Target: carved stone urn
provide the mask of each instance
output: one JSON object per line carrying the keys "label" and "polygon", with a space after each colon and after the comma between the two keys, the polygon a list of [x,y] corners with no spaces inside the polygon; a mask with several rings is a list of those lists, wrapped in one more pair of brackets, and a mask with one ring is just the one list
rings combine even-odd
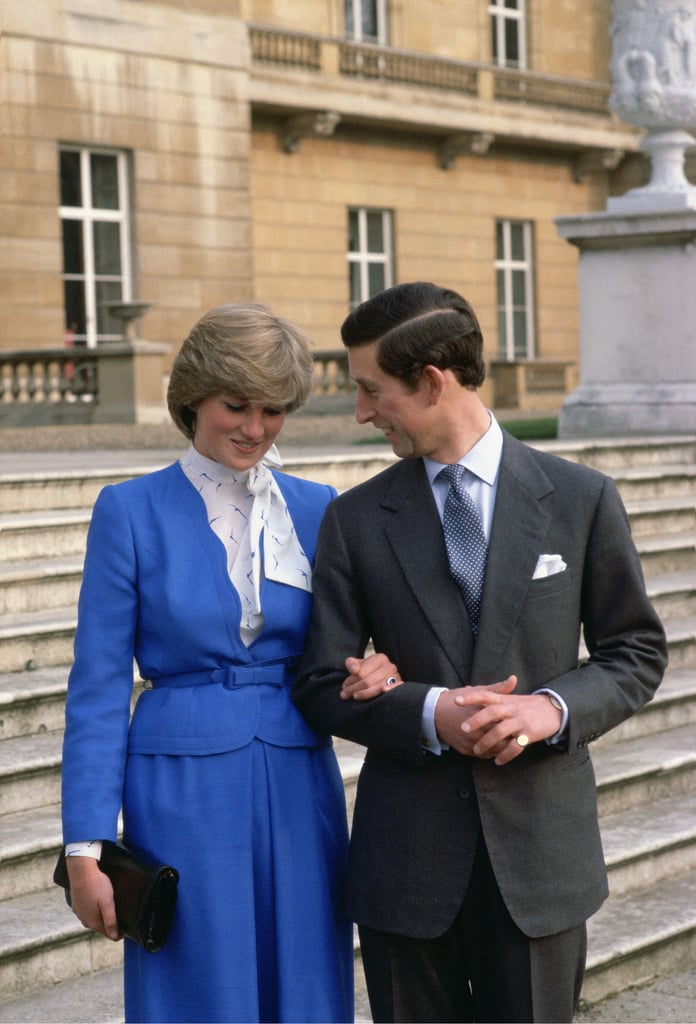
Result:
{"label": "carved stone urn", "polygon": [[682,209],[696,209],[696,187],[689,183],[684,172],[685,150],[696,146],[696,139],[691,133],[696,127],[696,5],[693,0],[612,0],[612,46],[611,69],[613,89],[608,105],[623,121],[648,130],[640,148],[651,156],[653,176],[646,186],[629,191],[625,196],[609,199],[609,210]]}

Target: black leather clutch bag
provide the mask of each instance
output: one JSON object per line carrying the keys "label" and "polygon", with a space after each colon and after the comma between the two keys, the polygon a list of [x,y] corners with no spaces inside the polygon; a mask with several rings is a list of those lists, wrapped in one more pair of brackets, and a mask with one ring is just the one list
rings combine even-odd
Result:
{"label": "black leather clutch bag", "polygon": [[[122,933],[137,942],[148,952],[155,952],[163,947],[170,930],[176,905],[179,876],[176,869],[153,860],[142,853],[133,851],[120,843],[103,841],[99,867],[112,881],[118,925]],[[71,906],[70,886],[64,849],[62,849],[53,873],[53,882],[64,888],[67,904]]]}

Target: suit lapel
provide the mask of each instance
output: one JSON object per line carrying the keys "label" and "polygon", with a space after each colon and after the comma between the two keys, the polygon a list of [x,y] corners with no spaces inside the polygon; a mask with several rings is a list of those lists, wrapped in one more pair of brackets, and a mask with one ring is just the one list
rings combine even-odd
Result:
{"label": "suit lapel", "polygon": [[529,448],[504,433],[504,444],[489,549],[479,629],[472,674],[474,681],[496,682],[508,671],[504,666],[504,655],[524,603],[550,522],[550,515],[544,508],[541,499],[553,491],[553,486],[535,460]]}
{"label": "suit lapel", "polygon": [[426,618],[437,635],[440,646],[452,664],[460,683],[467,682],[473,644],[461,592],[450,575],[441,523],[421,458],[399,462],[392,485],[383,498],[382,505],[385,515],[385,531],[387,539]]}

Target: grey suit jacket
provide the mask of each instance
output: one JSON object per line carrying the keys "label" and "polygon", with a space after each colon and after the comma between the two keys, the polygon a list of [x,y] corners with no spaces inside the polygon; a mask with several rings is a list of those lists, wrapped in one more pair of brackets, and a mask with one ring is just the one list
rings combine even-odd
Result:
{"label": "grey suit jacket", "polygon": [[[320,532],[314,576],[314,612],[307,645],[293,697],[314,728],[353,740],[368,748],[358,787],[352,831],[347,903],[353,919],[369,927],[424,938],[439,935],[453,922],[464,894],[480,828],[502,893],[514,921],[531,937],[552,934],[580,923],[597,910],[608,893],[598,825],[595,782],[588,744],[635,712],[653,696],[667,663],[664,631],[648,599],[625,512],[613,481],[600,473],[530,448],[505,434],[477,641],[474,645],[461,595],[449,572],[441,525],[421,459],[402,461],[335,500],[328,508]],[[448,752],[438,757],[424,750],[421,734],[422,707],[429,685],[457,686],[500,681],[513,672],[519,677],[518,693],[550,685],[565,699],[570,712],[567,742],[560,750],[537,742],[506,767]],[[339,699],[345,657],[362,654],[370,639],[397,664],[405,684],[367,703]],[[561,555],[568,568],[562,573],[533,581],[537,558],[544,553]],[[590,658],[578,664],[582,629]]]}

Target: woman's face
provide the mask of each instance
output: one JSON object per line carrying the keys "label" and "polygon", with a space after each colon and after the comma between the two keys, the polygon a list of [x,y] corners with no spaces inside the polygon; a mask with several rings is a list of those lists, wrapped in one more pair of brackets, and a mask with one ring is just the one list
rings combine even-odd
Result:
{"label": "woman's face", "polygon": [[273,444],[284,423],[287,413],[285,408],[250,403],[228,393],[221,393],[202,400],[195,410],[196,415],[195,432],[193,442],[195,448],[203,456],[235,470],[248,470],[262,458]]}

